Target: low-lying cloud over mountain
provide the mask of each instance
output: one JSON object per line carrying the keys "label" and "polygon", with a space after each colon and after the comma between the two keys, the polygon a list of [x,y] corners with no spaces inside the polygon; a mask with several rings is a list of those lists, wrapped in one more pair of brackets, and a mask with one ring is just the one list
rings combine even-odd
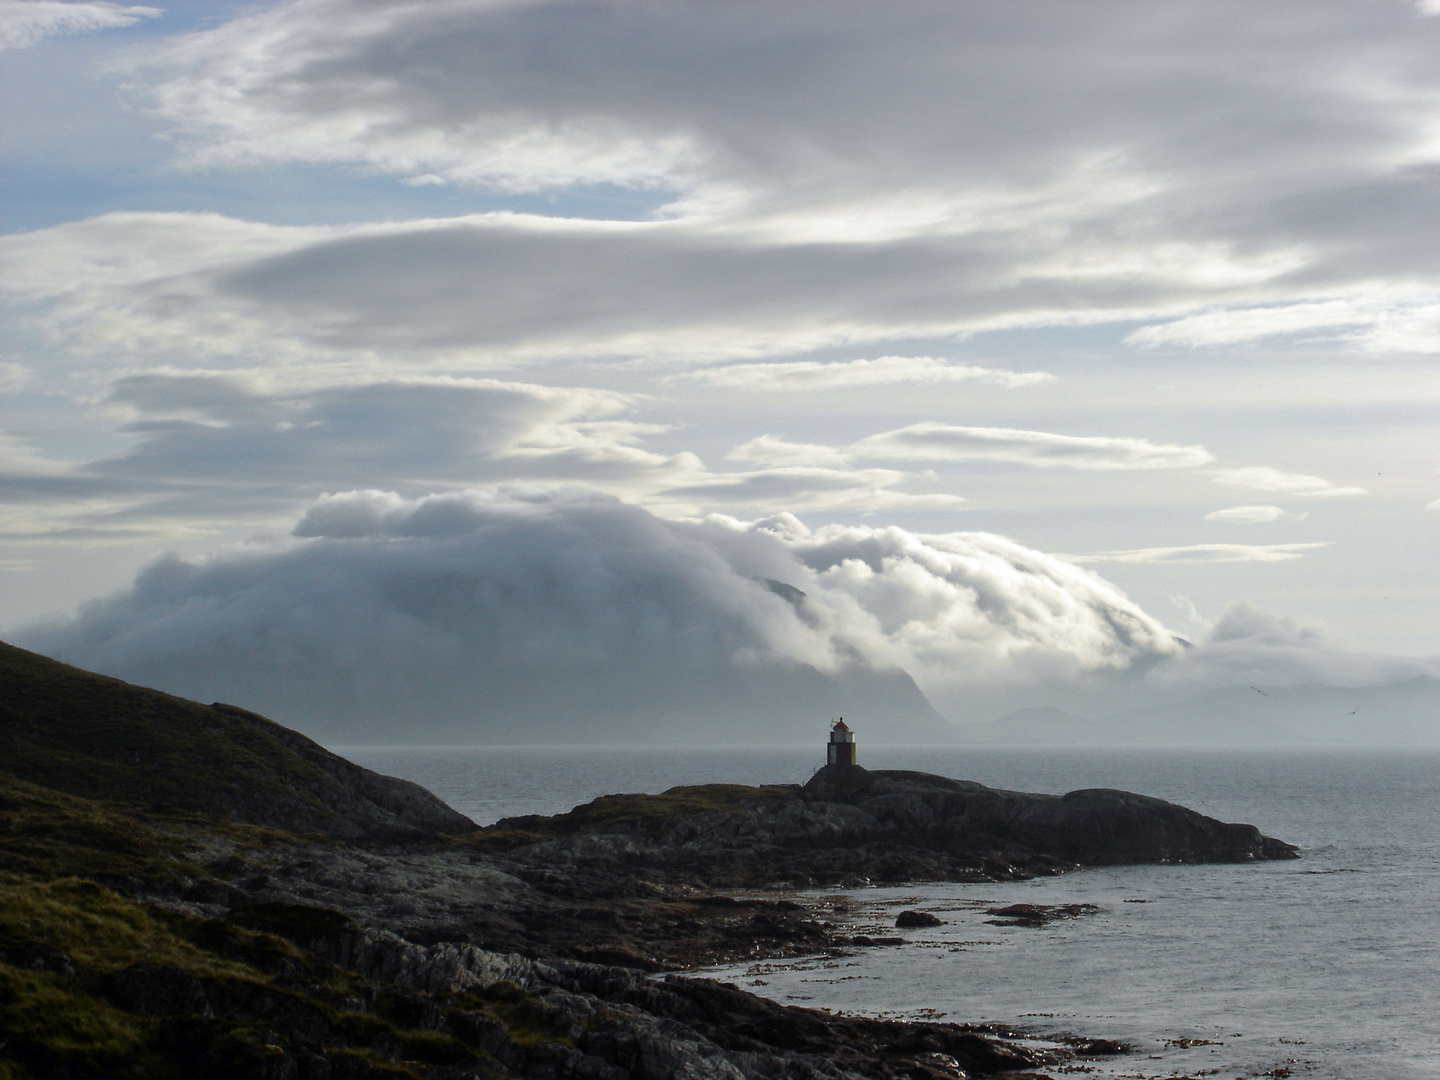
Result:
{"label": "low-lying cloud over mountain", "polygon": [[915,687],[911,675],[944,700],[967,685],[1125,670],[1179,654],[1182,645],[1161,625],[1097,576],[996,535],[977,533],[922,536],[896,528],[830,526],[812,531],[788,513],[749,524],[722,517],[680,524],[588,491],[509,487],[407,500],[388,492],[354,492],[323,498],[307,511],[289,538],[250,545],[195,564],[170,556],[140,573],[131,589],[87,608],[72,622],[29,632],[25,642],[68,661],[190,695],[263,709],[331,739],[428,740],[793,739],[813,736],[816,723],[845,709],[867,713],[873,738],[944,739],[948,730]]}
{"label": "low-lying cloud over mountain", "polygon": [[324,497],[307,509],[290,536],[257,541],[199,562],[169,557],[141,572],[130,589],[86,608],[74,621],[29,630],[22,643],[73,663],[192,696],[258,708],[334,742],[642,741],[789,742],[809,740],[826,718],[844,713],[861,721],[873,741],[946,741],[962,732],[951,720],[984,720],[1018,704],[1056,703],[1138,707],[1231,685],[1388,684],[1427,673],[1421,664],[1348,654],[1308,630],[1249,608],[1231,610],[1196,648],[1181,640],[1103,579],[1061,559],[987,533],[916,534],[896,527],[830,526],[812,529],[788,513],[749,523],[721,516],[679,523],[590,490],[506,487],[407,499],[388,492],[358,491]]}

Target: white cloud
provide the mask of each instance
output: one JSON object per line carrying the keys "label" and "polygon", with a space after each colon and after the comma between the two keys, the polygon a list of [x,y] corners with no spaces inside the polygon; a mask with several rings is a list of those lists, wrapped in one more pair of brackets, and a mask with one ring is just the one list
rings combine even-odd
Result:
{"label": "white cloud", "polygon": [[745,685],[753,687],[755,713],[771,725],[780,722],[764,691],[809,670],[838,673],[903,668],[928,688],[1126,669],[1180,652],[1171,634],[1106,581],[1057,559],[986,533],[918,534],[894,527],[829,526],[812,531],[788,513],[749,523],[718,517],[685,525],[588,491],[511,487],[407,499],[389,492],[357,491],[324,497],[304,513],[291,540],[245,545],[203,561],[166,558],[139,574],[131,588],[61,625],[30,630],[25,642],[73,662],[209,700],[217,697],[271,710],[287,721],[329,722],[331,737],[370,721],[370,733],[405,742],[407,717],[424,717],[428,734],[450,722],[451,741],[482,740],[488,735],[603,737],[638,715],[652,737],[695,722],[739,723],[725,713]]}
{"label": "white cloud", "polygon": [[1266,545],[1251,545],[1216,543],[1113,551],[1063,556],[1067,560],[1078,563],[1198,563],[1281,562],[1302,558],[1304,552],[1329,546],[1328,541]]}
{"label": "white cloud", "polygon": [[[1299,1],[1154,8],[1134,35],[1127,4],[1099,0],[1061,12],[1011,5],[976,11],[905,4],[837,9],[820,24],[786,5],[686,3],[574,9],[555,2],[376,5],[359,0],[290,0],[172,39],[131,70],[132,93],[166,121],[183,160],[207,167],[344,163],[421,185],[443,182],[552,193],[607,183],[654,194],[650,220],[600,224],[509,215],[308,230],[223,222],[198,215],[122,215],[13,242],[41,328],[107,359],[131,350],[166,351],[165,359],[385,357],[389,363],[504,362],[566,354],[745,360],[817,348],[1004,328],[1166,320],[1136,333],[1135,342],[1222,342],[1302,329],[1337,333],[1359,347],[1425,349],[1435,344],[1434,215],[1440,78],[1430,64],[1438,28],[1402,6]],[[916,356],[836,363],[730,364],[696,376],[718,384],[783,389],[979,378],[1009,384],[1041,373],[998,373]]]}
{"label": "white cloud", "polygon": [[863,359],[833,362],[812,361],[730,364],[702,368],[671,376],[670,381],[693,381],[721,387],[760,392],[767,391],[780,393],[904,384],[934,384],[976,381],[1007,387],[1023,387],[1053,380],[1054,376],[1041,372],[1017,372],[956,363],[933,357],[884,356],[871,360]]}
{"label": "white cloud", "polygon": [[796,510],[852,510],[868,515],[884,510],[903,508],[955,508],[968,502],[963,496],[939,493],[912,493],[896,489],[910,477],[904,472],[886,469],[847,469],[793,465],[751,471],[707,475],[658,492],[659,503],[689,501],[705,506],[756,507],[789,506]]}
{"label": "white cloud", "polygon": [[737,446],[726,455],[727,459],[767,465],[786,466],[811,466],[836,467],[846,465],[849,456],[842,449],[818,444],[798,443],[774,435],[764,434]]}
{"label": "white cloud", "polygon": [[[1167,296],[1170,285],[1125,274],[1123,282],[1093,279],[1104,296],[1054,290],[1069,271],[1037,265],[1020,273],[987,239],[923,237],[890,243],[775,244],[687,217],[645,222],[604,222],[497,213],[436,220],[338,226],[278,226],[191,213],[114,213],[0,239],[7,275],[0,286],[25,312],[26,323],[92,362],[131,354],[179,366],[332,362],[338,358],[403,365],[507,364],[536,358],[646,355],[661,361],[766,356],[907,335],[952,336],[984,329],[1129,318]],[[793,385],[804,379],[951,379],[956,369],[881,360],[879,368],[787,369],[781,381]],[[975,369],[957,373],[1011,385],[1043,374]]]}
{"label": "white cloud", "polygon": [[1307,515],[1302,514],[1298,515],[1289,513],[1279,507],[1271,505],[1247,505],[1231,507],[1213,511],[1205,515],[1205,519],[1226,523],[1243,524],[1256,524],[1273,522],[1283,517],[1302,518]]}
{"label": "white cloud", "polygon": [[1307,498],[1337,498],[1367,495],[1366,489],[1356,486],[1340,486],[1317,476],[1286,472],[1269,466],[1251,466],[1231,469],[1214,470],[1209,474],[1216,483],[1227,486]]}
{"label": "white cloud", "polygon": [[1094,470],[1110,470],[1188,468],[1205,464],[1215,459],[1202,445],[1156,444],[1140,438],[1066,435],[1004,428],[954,426],[928,421],[864,438],[854,445],[853,452],[870,457],[921,460],[978,461],[1002,461],[1049,467],[1058,466]]}
{"label": "white cloud", "polygon": [[1373,312],[1362,311],[1353,301],[1327,300],[1256,308],[1234,308],[1200,313],[1159,325],[1145,327],[1131,333],[1126,340],[1130,343],[1143,346],[1174,344],[1197,346],[1231,345],[1269,336],[1291,334],[1314,330],[1361,326],[1375,321]]}
{"label": "white cloud", "polygon": [[0,51],[30,47],[48,37],[129,26],[162,13],[160,8],[142,6],[124,6],[99,0],[82,0],[78,2],[62,2],[58,0],[0,0]]}
{"label": "white cloud", "polygon": [[[1440,665],[1437,661],[1362,653],[1341,646],[1317,628],[1304,626],[1289,618],[1274,615],[1244,603],[1230,607],[1213,626],[1206,640],[1184,654],[1152,669],[1146,678],[1166,688],[1193,686],[1289,686],[1312,684],[1327,686],[1360,686],[1389,683],[1424,675],[1440,676]],[[1295,717],[1302,727],[1309,717]]]}
{"label": "white cloud", "polygon": [[22,389],[32,381],[33,373],[29,368],[22,364],[14,362],[0,362],[0,392],[13,392]]}
{"label": "white cloud", "polygon": [[1378,353],[1432,353],[1440,348],[1440,307],[1433,289],[1393,288],[1378,283],[1353,296],[1251,308],[1237,307],[1203,312],[1134,331],[1124,340],[1138,346],[1181,345],[1200,347],[1224,347],[1265,338],[1289,335],[1310,336],[1343,331],[1342,337],[1368,351]]}
{"label": "white cloud", "polygon": [[210,374],[149,373],[116,381],[104,405],[132,444],[118,456],[81,464],[56,462],[16,449],[0,471],[0,487],[12,509],[24,508],[24,524],[10,530],[39,534],[81,529],[73,536],[101,541],[164,521],[164,529],[271,520],[327,490],[378,481],[401,487],[462,487],[480,480],[584,481],[640,492],[707,475],[693,454],[661,455],[645,448],[643,440],[665,428],[626,419],[636,400],[630,395],[585,388],[559,388],[491,379],[430,378],[393,381],[266,384],[266,380]]}

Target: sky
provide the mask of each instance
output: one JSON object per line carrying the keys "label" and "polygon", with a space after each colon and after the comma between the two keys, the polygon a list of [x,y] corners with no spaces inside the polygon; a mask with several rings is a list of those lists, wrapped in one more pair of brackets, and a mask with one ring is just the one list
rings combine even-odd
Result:
{"label": "sky", "polygon": [[361,713],[388,739],[426,710],[462,725],[594,715],[706,716],[698,700],[754,710],[758,685],[799,709],[812,675],[861,695],[922,691],[944,721],[987,720],[1011,707],[1065,703],[1104,711],[1231,685],[1380,685],[1440,672],[1440,61],[1440,3],[1393,0],[808,3],[485,0],[122,3],[0,0],[0,251],[0,634],[88,667],[268,708],[298,723]]}

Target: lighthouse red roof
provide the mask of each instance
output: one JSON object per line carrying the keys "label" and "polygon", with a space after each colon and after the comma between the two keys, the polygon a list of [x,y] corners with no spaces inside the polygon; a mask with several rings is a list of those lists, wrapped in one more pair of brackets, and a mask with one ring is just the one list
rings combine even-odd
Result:
{"label": "lighthouse red roof", "polygon": [[832,725],[832,730],[850,730],[843,720],[842,718]]}

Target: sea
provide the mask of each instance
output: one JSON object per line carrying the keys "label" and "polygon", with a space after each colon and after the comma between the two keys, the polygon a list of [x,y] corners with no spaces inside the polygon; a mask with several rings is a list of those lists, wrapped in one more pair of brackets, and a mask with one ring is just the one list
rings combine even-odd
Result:
{"label": "sea", "polygon": [[[1248,822],[1301,848],[1301,859],[1256,864],[1101,868],[1023,882],[815,890],[804,896],[854,933],[904,937],[905,945],[862,948],[849,955],[715,967],[699,971],[779,1001],[841,1013],[996,1024],[1047,1045],[1070,1035],[1121,1040],[1134,1048],[1120,1057],[1074,1061],[1049,1073],[1152,1079],[1184,1077],[1305,1077],[1320,1080],[1433,1080],[1440,1077],[1440,753],[1327,751],[1071,751],[862,747],[863,766],[916,769],[1012,790],[1059,793],[1082,788],[1119,788],[1164,798],[1226,821]],[[561,812],[605,793],[661,791],[681,783],[804,783],[821,763],[815,748],[421,747],[344,746],[333,749],[372,769],[416,781],[482,825],[517,814]],[[1037,928],[995,924],[987,909],[1015,903],[1096,905],[1098,913]],[[904,909],[926,910],[944,921],[938,928],[896,930],[894,916]]]}

